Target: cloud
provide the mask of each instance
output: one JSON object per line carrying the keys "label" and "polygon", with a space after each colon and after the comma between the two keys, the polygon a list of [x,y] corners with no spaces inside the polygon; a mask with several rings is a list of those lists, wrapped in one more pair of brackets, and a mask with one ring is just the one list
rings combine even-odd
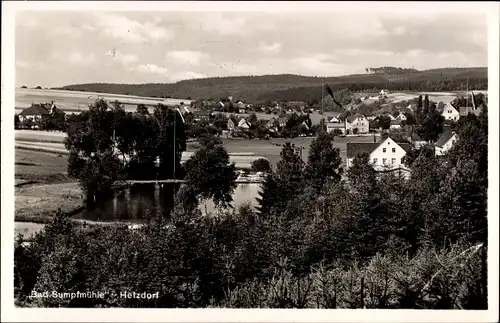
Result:
{"label": "cloud", "polygon": [[271,44],[261,43],[260,43],[258,47],[258,50],[267,54],[276,54],[280,52],[283,46],[281,43],[275,42]]}
{"label": "cloud", "polygon": [[322,54],[315,54],[311,55],[305,56],[295,58],[291,60],[292,64],[296,64],[310,72],[316,73],[320,73],[335,74],[336,70],[340,68],[345,68],[344,64],[339,64],[334,61],[332,55]]}
{"label": "cloud", "polygon": [[142,23],[136,20],[130,19],[124,16],[106,13],[100,13],[96,15],[96,21],[95,25],[87,24],[83,26],[86,30],[102,32],[104,34],[110,37],[122,40],[122,41],[135,43],[140,42],[147,42],[161,40],[171,40],[174,36],[173,31],[164,27],[158,25],[160,20],[147,21]]}
{"label": "cloud", "polygon": [[220,13],[213,13],[211,12],[209,16],[203,17],[205,18],[202,23],[202,28],[204,31],[213,32],[223,35],[238,35],[245,34],[248,30],[246,24],[246,20],[241,17],[227,17]]}
{"label": "cloud", "polygon": [[94,53],[84,54],[77,52],[73,52],[73,53],[69,55],[68,59],[70,63],[74,64],[83,65],[87,65],[95,62],[96,58]]}
{"label": "cloud", "polygon": [[106,54],[111,57],[123,65],[129,65],[138,61],[138,56],[133,54],[124,54],[120,52],[115,50],[111,50]]}
{"label": "cloud", "polygon": [[140,64],[134,69],[136,70],[143,73],[148,73],[164,75],[168,72],[168,69],[162,66],[159,66],[155,64]]}
{"label": "cloud", "polygon": [[201,61],[209,57],[209,55],[205,53],[198,51],[183,50],[179,51],[169,51],[166,55],[167,60],[173,60],[177,63],[195,65],[197,66],[200,65]]}

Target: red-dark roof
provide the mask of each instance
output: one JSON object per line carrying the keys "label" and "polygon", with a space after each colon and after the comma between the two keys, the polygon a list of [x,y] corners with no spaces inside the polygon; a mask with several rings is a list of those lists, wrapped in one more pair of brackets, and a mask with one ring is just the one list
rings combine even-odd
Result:
{"label": "red-dark roof", "polygon": [[208,111],[204,111],[198,110],[199,111],[194,111],[192,112],[194,116],[207,116],[207,117],[211,115],[212,114]]}
{"label": "red-dark roof", "polygon": [[343,123],[327,123],[327,126],[330,128],[345,128],[345,124]]}
{"label": "red-dark roof", "polygon": [[461,107],[460,106],[459,111],[460,116],[466,116],[469,114],[473,114],[477,116],[481,113],[481,108],[474,109],[473,107]]}
{"label": "red-dark roof", "polygon": [[[347,143],[347,158],[352,158],[359,154],[364,153],[370,154],[384,141],[376,143]],[[397,142],[395,143],[401,147],[401,148],[407,152],[411,150],[411,144],[407,143],[401,143]]]}
{"label": "red-dark roof", "polygon": [[412,145],[410,143],[406,143],[396,142],[404,151],[405,149],[405,152],[409,152],[412,148]]}
{"label": "red-dark roof", "polygon": [[374,150],[381,144],[379,143],[347,143],[346,147],[347,149],[347,158],[352,158],[362,153],[366,153],[369,154]]}
{"label": "red-dark roof", "polygon": [[444,143],[445,144],[451,139],[454,134],[454,132],[452,131],[447,131],[442,135],[436,143],[436,146],[439,147],[443,147]]}
{"label": "red-dark roof", "polygon": [[38,104],[33,104],[32,106],[24,110],[20,113],[20,115],[27,116],[33,116],[48,115],[51,113],[46,108]]}

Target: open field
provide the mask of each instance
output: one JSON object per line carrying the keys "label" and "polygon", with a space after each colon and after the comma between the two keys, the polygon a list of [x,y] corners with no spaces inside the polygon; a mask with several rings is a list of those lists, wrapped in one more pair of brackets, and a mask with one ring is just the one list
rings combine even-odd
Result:
{"label": "open field", "polygon": [[21,149],[15,149],[15,176],[16,180],[27,181],[33,181],[49,183],[60,182],[66,182],[71,181],[67,175],[67,156],[58,154]]}
{"label": "open field", "polygon": [[14,227],[15,237],[19,234],[21,234],[23,242],[24,241],[28,241],[32,239],[34,235],[40,231],[44,228],[44,224],[40,223],[28,222],[15,222]]}
{"label": "open field", "polygon": [[124,104],[126,111],[135,111],[138,104],[144,104],[150,107],[156,106],[159,103],[170,105],[177,105],[183,102],[188,106],[192,100],[176,99],[166,99],[150,97],[144,97],[105,93],[85,92],[60,90],[34,89],[16,89],[15,98],[15,103],[16,113],[25,108],[29,107],[33,103],[45,103],[55,101],[57,107],[66,112],[76,112],[86,110],[89,104],[93,103],[97,98],[102,98],[107,101],[113,101],[117,100]]}
{"label": "open field", "polygon": [[[231,138],[221,138],[230,155],[231,161],[241,167],[248,167],[252,161],[260,157],[264,157],[268,159],[274,167],[280,158],[280,154],[282,146],[285,142],[290,142],[298,146],[303,146],[303,156],[304,160],[307,158],[309,146],[313,138],[275,139],[265,140],[253,139],[251,140]],[[38,150],[38,154],[44,154],[51,151],[62,155],[61,159],[66,163],[66,150],[62,142],[64,139],[65,133],[41,131],[16,130],[16,163],[17,161],[17,152],[27,149],[32,150]],[[373,142],[373,136],[366,137],[355,137],[335,138],[334,146],[340,148],[342,158],[345,159],[346,142]],[[187,152],[183,153],[182,161],[187,160],[198,147],[195,142],[189,142],[187,146]],[[66,165],[60,168],[66,171]]]}
{"label": "open field", "polygon": [[[467,91],[445,92],[409,92],[405,91],[403,92],[397,92],[389,93],[386,100],[389,103],[394,103],[402,101],[406,101],[417,98],[420,95],[424,96],[428,95],[430,100],[438,103],[442,101],[444,104],[451,102],[455,98],[459,96],[467,96]],[[487,97],[488,91],[486,90],[476,91],[474,90],[475,94],[482,93]],[[377,101],[372,99],[368,99],[364,101],[365,104],[369,104]],[[376,96],[376,93],[371,94]]]}
{"label": "open field", "polygon": [[76,182],[70,183],[55,184],[39,185],[29,185],[21,187],[15,189],[15,221],[30,222],[44,222],[50,220],[59,208],[64,212],[72,212],[82,207],[84,203],[82,191]]}

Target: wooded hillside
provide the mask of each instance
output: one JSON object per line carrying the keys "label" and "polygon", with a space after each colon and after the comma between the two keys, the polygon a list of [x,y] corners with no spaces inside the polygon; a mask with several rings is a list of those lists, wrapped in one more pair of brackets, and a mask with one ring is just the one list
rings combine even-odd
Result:
{"label": "wooded hillside", "polygon": [[[465,90],[468,84],[470,90],[486,89],[488,85],[487,68],[446,68],[421,71],[402,69],[402,74],[393,74],[398,68],[390,68],[391,73],[361,74],[336,77],[313,77],[287,74],[277,75],[226,77],[216,77],[200,79],[186,80],[175,83],[121,84],[96,83],[69,85],[58,89],[156,97],[169,97],[185,99],[208,99],[227,98],[230,94],[235,99],[240,99],[245,101],[280,100],[305,100],[319,99],[321,95],[321,83],[328,83],[334,91],[347,88],[352,91],[377,90],[382,89],[408,91],[448,91]],[[374,70],[383,70],[389,67],[385,67]]]}

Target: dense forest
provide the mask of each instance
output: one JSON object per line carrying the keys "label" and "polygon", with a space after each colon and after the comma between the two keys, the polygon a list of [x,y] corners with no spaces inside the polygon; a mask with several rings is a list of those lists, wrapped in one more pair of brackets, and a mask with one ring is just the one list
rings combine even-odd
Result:
{"label": "dense forest", "polygon": [[483,90],[488,87],[487,68],[445,68],[422,71],[410,72],[404,69],[402,73],[370,74],[362,74],[337,77],[313,77],[287,74],[276,75],[226,77],[216,77],[181,81],[176,83],[122,84],[97,83],[69,85],[59,88],[64,90],[85,91],[154,97],[167,97],[187,99],[212,99],[232,97],[246,102],[272,100],[303,101],[312,100],[321,98],[321,83],[328,83],[334,91],[348,88],[352,91],[362,91],[386,89],[393,91],[447,91],[464,90],[468,88],[474,90]]}

